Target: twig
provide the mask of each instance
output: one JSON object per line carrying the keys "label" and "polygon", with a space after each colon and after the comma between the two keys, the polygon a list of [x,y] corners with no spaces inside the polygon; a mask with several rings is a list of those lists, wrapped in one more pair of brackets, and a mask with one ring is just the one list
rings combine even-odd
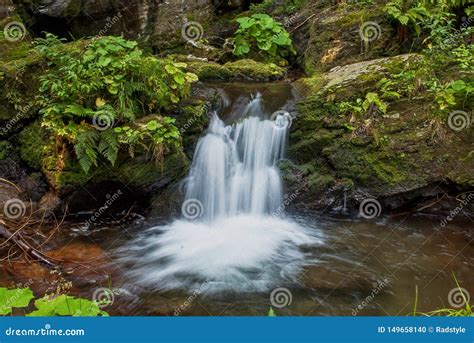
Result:
{"label": "twig", "polygon": [[58,265],[50,261],[47,257],[37,250],[32,247],[23,239],[19,237],[15,237],[15,235],[21,228],[15,232],[15,234],[11,233],[6,227],[0,224],[0,236],[4,237],[8,241],[10,240],[22,250],[24,251],[26,255],[30,257],[38,260],[42,262],[51,268],[58,268]]}

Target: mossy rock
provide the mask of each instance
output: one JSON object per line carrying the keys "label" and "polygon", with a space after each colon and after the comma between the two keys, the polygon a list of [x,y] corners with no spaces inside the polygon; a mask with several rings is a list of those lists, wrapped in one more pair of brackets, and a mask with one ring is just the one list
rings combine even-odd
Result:
{"label": "mossy rock", "polygon": [[355,97],[364,97],[368,91],[373,91],[377,83],[384,77],[390,75],[397,74],[403,71],[418,70],[426,63],[425,58],[419,54],[406,54],[392,57],[364,61],[335,68],[325,73],[319,72],[310,77],[297,80],[294,84],[296,90],[300,97],[313,97],[317,95],[324,96],[334,95],[334,100]]}
{"label": "mossy rock", "polygon": [[224,66],[215,62],[200,62],[194,61],[196,62],[187,62],[188,66],[188,70],[194,73],[198,76],[200,80],[230,80],[233,76],[230,70]]}
{"label": "mossy rock", "polygon": [[[372,4],[363,4],[339,2],[335,5],[327,3],[323,5],[310,0],[298,13],[299,17],[306,18],[312,17],[303,27],[295,31],[293,39],[297,50],[300,54],[300,63],[308,75],[318,72],[328,71],[334,67],[382,57],[396,55],[402,52],[395,38],[396,33],[389,22],[383,10],[385,2],[377,0]],[[374,27],[378,30],[377,39],[366,42],[361,38],[360,28],[367,22],[376,23]],[[318,11],[314,10],[315,6],[323,7]],[[300,34],[300,30],[305,30],[306,35]]]}
{"label": "mossy rock", "polygon": [[200,80],[235,80],[256,81],[261,82],[277,80],[283,78],[285,74],[285,70],[273,63],[258,62],[250,59],[244,59],[233,62],[229,62],[223,65],[213,62],[196,61],[186,62],[188,65],[188,70],[198,75]]}
{"label": "mossy rock", "polygon": [[[21,23],[21,18],[17,16],[7,17],[0,21],[0,26],[3,30],[0,30],[0,61],[10,61],[14,60],[28,57],[30,53],[32,46],[31,42],[31,38],[26,29],[24,32],[24,37],[18,37],[18,39],[7,39],[4,28],[9,24],[15,22]],[[15,30],[19,33],[21,31]]]}
{"label": "mossy rock", "polygon": [[[339,113],[335,102],[353,100],[355,96],[363,98],[367,92],[378,92],[377,82],[387,74],[419,69],[426,64],[420,55],[410,54],[353,64],[297,82],[299,86],[309,85],[307,95],[297,104],[298,114],[294,119],[290,139],[290,156],[298,166],[308,171],[306,178],[309,196],[300,198],[306,204],[310,201],[315,204],[325,203],[324,196],[331,202],[337,197],[345,196],[341,189],[341,179],[353,185],[353,196],[366,194],[383,199],[398,197],[397,206],[418,198],[428,185],[447,184],[466,191],[474,186],[474,149],[474,130],[468,128],[458,133],[451,130],[446,123],[439,122],[434,112],[431,95],[421,88],[414,97],[389,101],[388,114],[367,114],[361,118]],[[366,125],[364,130],[358,129]]]}
{"label": "mossy rock", "polygon": [[268,81],[275,80],[283,78],[285,74],[285,70],[273,63],[268,63],[258,62],[253,60],[247,59],[244,59],[233,62],[229,62],[225,64],[225,67],[229,69],[232,74],[234,78],[252,81]]}
{"label": "mossy rock", "polygon": [[166,155],[163,163],[158,164],[149,159],[144,155],[140,155],[133,159],[123,153],[113,167],[106,161],[98,161],[99,166],[86,173],[82,170],[69,148],[65,147],[57,148],[55,140],[50,138],[46,132],[40,127],[39,123],[34,123],[23,130],[19,136],[19,148],[21,157],[30,167],[43,173],[52,189],[62,196],[78,190],[88,184],[93,184],[97,185],[103,182],[117,182],[134,189],[158,189],[182,177],[190,163],[182,151],[173,151]]}

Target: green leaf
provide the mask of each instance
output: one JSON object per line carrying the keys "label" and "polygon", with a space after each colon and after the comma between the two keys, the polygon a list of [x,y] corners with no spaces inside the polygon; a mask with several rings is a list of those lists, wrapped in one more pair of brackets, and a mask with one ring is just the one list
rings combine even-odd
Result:
{"label": "green leaf", "polygon": [[100,66],[104,67],[108,65],[112,62],[112,59],[109,57],[100,57],[98,63],[96,63]]}
{"label": "green leaf", "polygon": [[153,120],[147,123],[147,129],[151,131],[155,131],[158,127],[158,124],[156,120]]}
{"label": "green leaf", "polygon": [[246,17],[242,17],[244,18],[239,18],[235,20],[241,25],[239,26],[243,29],[247,29],[254,25],[255,21],[253,19]]}
{"label": "green leaf", "polygon": [[19,308],[28,306],[29,302],[33,299],[33,292],[28,288],[14,289],[10,290],[6,288],[0,288],[0,315],[6,315],[11,313],[13,308]]}
{"label": "green leaf", "polygon": [[259,13],[252,15],[252,18],[256,19],[265,20],[274,20],[267,14],[262,13]]}
{"label": "green leaf", "polygon": [[180,85],[184,85],[186,81],[186,80],[183,74],[175,74],[174,77],[175,82]]}
{"label": "green leaf", "polygon": [[462,80],[457,80],[451,84],[451,88],[455,91],[458,92],[462,91],[466,89],[466,83]]}
{"label": "green leaf", "polygon": [[282,32],[273,38],[273,41],[274,43],[282,46],[291,45],[291,40],[286,32]]}
{"label": "green leaf", "polygon": [[65,295],[60,295],[51,299],[47,297],[42,298],[35,301],[36,310],[26,315],[29,316],[34,317],[43,316],[72,316],[85,317],[108,316],[107,312],[101,310],[97,303],[87,299],[83,299]]}
{"label": "green leaf", "polygon": [[178,69],[171,65],[165,65],[165,70],[170,74],[174,74],[179,71],[178,70]]}
{"label": "green leaf", "polygon": [[260,49],[266,51],[270,50],[272,46],[272,42],[267,40],[263,40],[265,41],[261,41],[257,44]]}

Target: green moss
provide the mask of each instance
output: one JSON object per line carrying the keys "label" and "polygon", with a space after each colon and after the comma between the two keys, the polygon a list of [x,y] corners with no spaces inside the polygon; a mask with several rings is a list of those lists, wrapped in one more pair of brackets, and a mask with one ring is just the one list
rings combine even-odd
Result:
{"label": "green moss", "polygon": [[70,1],[67,6],[67,7],[64,12],[64,16],[67,17],[73,17],[77,16],[80,12],[81,10],[81,2],[77,1]]}
{"label": "green moss", "polygon": [[293,85],[296,90],[298,95],[302,97],[306,97],[310,95],[315,95],[319,93],[323,88],[326,82],[323,73],[315,72],[312,77],[308,78],[304,78],[300,79],[293,83]]}
{"label": "green moss", "polygon": [[167,155],[162,164],[157,164],[152,161],[148,161],[143,158],[139,159],[127,160],[115,168],[113,172],[119,181],[130,186],[138,188],[150,187],[152,185],[156,183],[161,183],[165,184],[171,181],[177,180],[184,176],[188,169],[189,162],[182,152],[177,151]]}
{"label": "green moss", "polygon": [[320,193],[335,183],[335,179],[331,175],[323,174],[318,173],[320,172],[315,172],[306,178],[309,189],[314,193]]}
{"label": "green moss", "polygon": [[271,63],[258,62],[250,59],[244,59],[233,62],[229,62],[223,65],[214,62],[194,61],[185,61],[188,65],[188,70],[198,75],[200,80],[238,80],[261,81],[265,81],[276,80],[284,77],[285,70],[275,64]]}
{"label": "green moss", "polygon": [[[28,57],[29,54],[32,47],[31,43],[31,39],[27,34],[22,40],[14,41],[8,41],[5,37],[4,30],[2,29],[0,32],[0,61],[10,61],[22,58]],[[21,22],[21,18],[16,16],[14,17],[8,17],[0,21],[0,27],[4,28],[8,23],[15,21]]]}
{"label": "green moss", "polygon": [[225,63],[225,67],[229,69],[233,76],[233,78],[256,81],[265,81],[276,80],[284,77],[285,70],[273,63],[267,63],[259,62],[249,59],[244,59],[233,62]]}
{"label": "green moss", "polygon": [[13,150],[13,147],[11,143],[7,141],[0,141],[0,160],[4,160],[8,157],[9,157]]}
{"label": "green moss", "polygon": [[[378,179],[387,184],[392,186],[403,183],[405,181],[411,176],[407,174],[407,169],[403,167],[403,163],[397,156],[389,155],[387,159],[384,158],[378,154],[374,153],[365,157],[366,162],[372,167],[375,175]],[[410,168],[410,173],[415,171]]]}
{"label": "green moss", "polygon": [[39,123],[34,123],[25,128],[20,134],[19,137],[20,146],[19,147],[21,159],[25,161],[33,168],[40,170],[44,167],[45,159],[54,152],[50,146],[50,142],[45,132],[41,127]]}
{"label": "green moss", "polygon": [[188,70],[194,73],[198,76],[200,80],[224,80],[231,79],[233,75],[229,69],[217,63],[211,62],[187,62],[188,66]]}

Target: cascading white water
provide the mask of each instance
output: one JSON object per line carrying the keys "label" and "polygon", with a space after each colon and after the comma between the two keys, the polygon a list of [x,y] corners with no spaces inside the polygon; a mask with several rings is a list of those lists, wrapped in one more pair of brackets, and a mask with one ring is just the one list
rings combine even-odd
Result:
{"label": "cascading white water", "polygon": [[265,113],[262,96],[258,95],[248,103],[238,122],[228,126],[215,114],[212,119],[207,133],[198,143],[190,173],[186,181],[185,201],[182,208],[183,218],[165,226],[151,228],[134,242],[123,249],[122,255],[130,270],[130,276],[145,285],[163,290],[184,289],[191,291],[198,289],[205,294],[231,290],[239,292],[265,291],[289,282],[295,282],[302,267],[309,262],[301,247],[323,243],[317,233],[289,220],[277,216],[282,203],[282,182],[277,163],[284,155],[287,141],[289,122],[288,113],[277,114],[271,121]]}
{"label": "cascading white water", "polygon": [[257,96],[248,106],[246,110],[248,116],[240,122],[231,126],[227,126],[214,114],[207,135],[201,139],[197,146],[194,160],[187,183],[185,204],[193,204],[198,203],[201,207],[200,217],[207,222],[211,222],[219,218],[245,214],[261,215],[274,213],[282,202],[282,186],[281,177],[276,164],[283,156],[285,148],[288,130],[283,113],[273,121],[261,119],[262,112],[261,97]]}

